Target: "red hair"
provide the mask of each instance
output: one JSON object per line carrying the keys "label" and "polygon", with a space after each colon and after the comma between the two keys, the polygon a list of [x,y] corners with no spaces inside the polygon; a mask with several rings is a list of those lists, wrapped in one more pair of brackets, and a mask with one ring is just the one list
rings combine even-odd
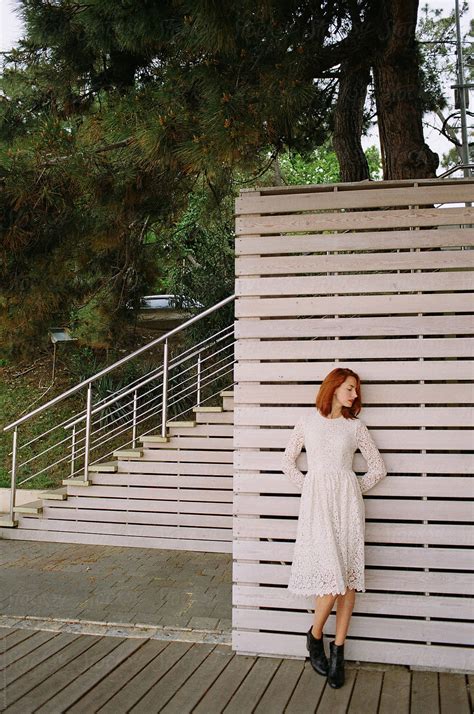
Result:
{"label": "red hair", "polygon": [[316,397],[316,406],[323,415],[327,416],[331,413],[333,397],[335,390],[345,381],[348,376],[353,376],[356,380],[357,396],[350,408],[345,406],[342,407],[342,415],[346,418],[355,418],[357,414],[361,411],[361,396],[360,379],[357,373],[348,368],[338,368],[332,370],[324,379],[320,387]]}

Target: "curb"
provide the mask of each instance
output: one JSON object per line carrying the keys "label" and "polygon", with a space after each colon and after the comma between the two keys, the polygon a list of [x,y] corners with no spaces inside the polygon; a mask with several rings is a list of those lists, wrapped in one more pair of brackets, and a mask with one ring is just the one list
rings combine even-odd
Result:
{"label": "curb", "polygon": [[204,629],[178,628],[170,626],[150,625],[138,623],[124,623],[92,621],[75,619],[44,618],[31,616],[0,616],[0,628],[10,628],[40,630],[73,633],[79,634],[131,638],[142,638],[175,641],[231,645],[232,635],[231,631],[208,630]]}

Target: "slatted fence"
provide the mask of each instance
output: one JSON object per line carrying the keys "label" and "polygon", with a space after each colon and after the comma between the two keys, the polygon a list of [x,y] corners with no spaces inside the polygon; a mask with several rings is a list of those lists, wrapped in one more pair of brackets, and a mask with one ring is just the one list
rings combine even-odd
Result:
{"label": "slatted fence", "polygon": [[[468,647],[473,641],[472,569],[473,437],[474,251],[474,210],[464,203],[474,200],[473,179],[383,182],[274,188],[242,192],[236,203],[236,350],[234,420],[234,529],[233,648],[240,653],[306,657],[304,634],[311,623],[315,599],[290,596],[287,590],[299,505],[299,492],[281,472],[281,455],[298,416],[312,407],[321,381],[335,366],[350,367],[361,376],[364,404],[361,414],[382,453],[389,476],[364,496],[366,515],[366,592],[358,593],[345,648],[346,659],[473,670],[474,663]],[[360,475],[367,467],[359,452],[352,465]],[[335,612],[326,623],[325,634],[335,635]],[[297,463],[301,470],[308,468],[304,450]]]}

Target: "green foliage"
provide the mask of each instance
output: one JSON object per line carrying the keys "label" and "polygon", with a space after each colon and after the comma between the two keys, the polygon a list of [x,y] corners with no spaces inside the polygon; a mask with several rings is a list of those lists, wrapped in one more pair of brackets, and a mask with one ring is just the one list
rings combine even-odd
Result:
{"label": "green foliage", "polygon": [[174,181],[166,181],[166,172],[143,169],[139,160],[121,151],[95,156],[81,147],[89,141],[90,126],[84,125],[71,144],[65,147],[57,135],[62,122],[51,122],[27,140],[38,145],[33,152],[25,149],[23,139],[19,137],[4,168],[3,189],[0,196],[0,209],[3,219],[0,253],[0,288],[3,306],[0,316],[0,327],[7,349],[21,353],[46,344],[48,327],[55,323],[76,321],[80,337],[100,346],[110,345],[120,333],[120,326],[126,317],[125,304],[134,296],[142,293],[150,281],[152,272],[145,255],[145,232],[152,217],[170,214]]}
{"label": "green foliage", "polygon": [[96,349],[106,349],[112,342],[112,327],[110,317],[111,311],[111,307],[108,302],[112,297],[103,289],[91,298],[86,304],[71,311],[71,319],[70,323],[75,337],[83,344],[88,345]]}
{"label": "green foliage", "polygon": [[373,145],[366,149],[365,154],[367,158],[369,168],[370,178],[373,180],[382,180],[382,169],[381,158],[380,153],[378,147]]}
{"label": "green foliage", "polygon": [[459,163],[460,158],[457,147],[454,147],[447,152],[448,153],[443,154],[440,164],[443,168],[447,169]]}
{"label": "green foliage", "polygon": [[88,346],[82,346],[79,344],[65,354],[63,358],[67,371],[71,378],[74,384],[81,382],[96,374],[99,370],[105,366],[104,360],[100,358],[100,353]]}
{"label": "green foliage", "polygon": [[[454,8],[447,15],[445,10],[433,8],[426,4],[420,8],[420,14],[417,32],[422,60],[421,69],[423,80],[425,107],[427,111],[436,111],[436,109],[446,109],[451,103],[452,91],[448,86],[456,81],[456,25]],[[471,20],[470,30],[463,39],[465,46],[464,51],[467,80],[472,80],[474,69],[472,61],[473,56],[472,37],[474,26],[474,20]],[[468,2],[464,1],[461,5],[460,13],[463,17],[469,10]]]}
{"label": "green foliage", "polygon": [[326,145],[314,151],[310,157],[304,157],[300,154],[295,153],[282,155],[279,160],[283,182],[290,185],[328,183],[340,181],[340,173],[339,166],[336,155],[330,147]]}
{"label": "green foliage", "polygon": [[[328,146],[340,62],[349,55],[372,52],[374,26],[369,14],[377,6],[365,0],[350,3],[268,2],[256,4],[248,0],[224,6],[204,0],[164,0],[158,3],[119,3],[103,0],[81,5],[64,0],[46,3],[41,0],[20,0],[26,27],[26,38],[6,58],[1,84],[0,121],[0,331],[7,354],[26,354],[46,345],[48,327],[54,323],[73,326],[82,343],[106,349],[118,341],[131,312],[125,306],[138,304],[139,296],[153,290],[188,296],[207,306],[233,292],[233,202],[239,185],[254,186],[272,179],[269,158],[278,156],[284,183],[338,181],[337,160]],[[354,21],[361,24],[356,48],[347,41]],[[373,178],[379,175],[379,158],[374,152],[370,158]]]}
{"label": "green foliage", "polygon": [[[176,295],[176,307],[188,307],[191,300],[198,305],[189,309],[189,314],[195,314],[215,304],[234,292],[234,206],[235,190],[226,177],[222,177],[221,185],[202,180],[189,197],[187,207],[173,226],[158,233],[155,246],[156,254],[163,257],[167,266],[166,273],[157,285],[159,292]],[[233,308],[232,304],[194,325],[186,333],[186,344],[191,344],[232,322]]]}
{"label": "green foliage", "polygon": [[[454,106],[454,93],[450,86],[458,82],[457,74],[456,25],[454,9],[448,13],[444,10],[433,8],[426,4],[420,8],[417,33],[421,58],[420,70],[422,77],[424,112],[435,112],[438,121],[439,131],[456,146],[460,146],[459,113]],[[474,78],[474,45],[472,41],[474,33],[474,20],[471,19],[469,30],[462,39],[466,82],[472,82]],[[459,162],[461,158],[456,148],[443,156],[441,165],[446,168]],[[461,4],[460,12],[461,18],[469,12],[468,1]]]}
{"label": "green foliage", "polygon": [[[325,144],[312,152],[308,155],[304,156],[296,152],[288,152],[281,155],[278,159],[282,181],[288,185],[297,185],[327,183],[335,183],[340,182],[340,169],[336,154],[329,144]],[[377,147],[373,146],[367,149],[366,154],[368,160],[371,178],[375,180],[380,178],[381,168],[381,159]]]}

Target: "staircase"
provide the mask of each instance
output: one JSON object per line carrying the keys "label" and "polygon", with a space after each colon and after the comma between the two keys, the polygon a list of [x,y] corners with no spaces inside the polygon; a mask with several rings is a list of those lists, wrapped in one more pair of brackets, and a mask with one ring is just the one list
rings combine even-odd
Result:
{"label": "staircase", "polygon": [[222,406],[194,407],[195,421],[168,421],[168,436],[152,434],[140,438],[141,448],[117,450],[113,460],[91,466],[87,482],[80,478],[65,479],[63,488],[42,493],[37,501],[14,508],[18,528],[1,528],[1,536],[8,539],[146,547],[219,552],[232,552],[233,391],[223,391],[220,396]]}
{"label": "staircase", "polygon": [[[232,552],[233,396],[233,324],[215,333],[194,348],[171,358],[169,354],[170,337],[201,317],[197,316],[129,356],[126,361],[164,340],[164,364],[104,399],[94,401],[90,382],[100,377],[104,371],[73,389],[86,389],[86,408],[65,423],[58,424],[59,435],[57,447],[65,456],[51,455],[51,468],[64,463],[65,475],[61,488],[38,492],[38,499],[20,506],[15,504],[16,485],[34,479],[34,474],[18,482],[19,466],[31,464],[31,457],[20,463],[18,429],[23,422],[58,403],[59,397],[6,428],[13,430],[11,509],[0,520],[0,537],[7,539],[161,548],[215,552]],[[110,439],[117,430],[126,437],[122,444],[110,451]],[[101,417],[106,410],[119,415],[104,426]],[[38,449],[39,457],[56,449],[54,448]],[[221,307],[220,303],[204,313],[202,317]],[[222,381],[227,385],[224,389],[214,390]],[[112,372],[122,361],[106,369]],[[52,438],[49,429],[44,437]]]}

